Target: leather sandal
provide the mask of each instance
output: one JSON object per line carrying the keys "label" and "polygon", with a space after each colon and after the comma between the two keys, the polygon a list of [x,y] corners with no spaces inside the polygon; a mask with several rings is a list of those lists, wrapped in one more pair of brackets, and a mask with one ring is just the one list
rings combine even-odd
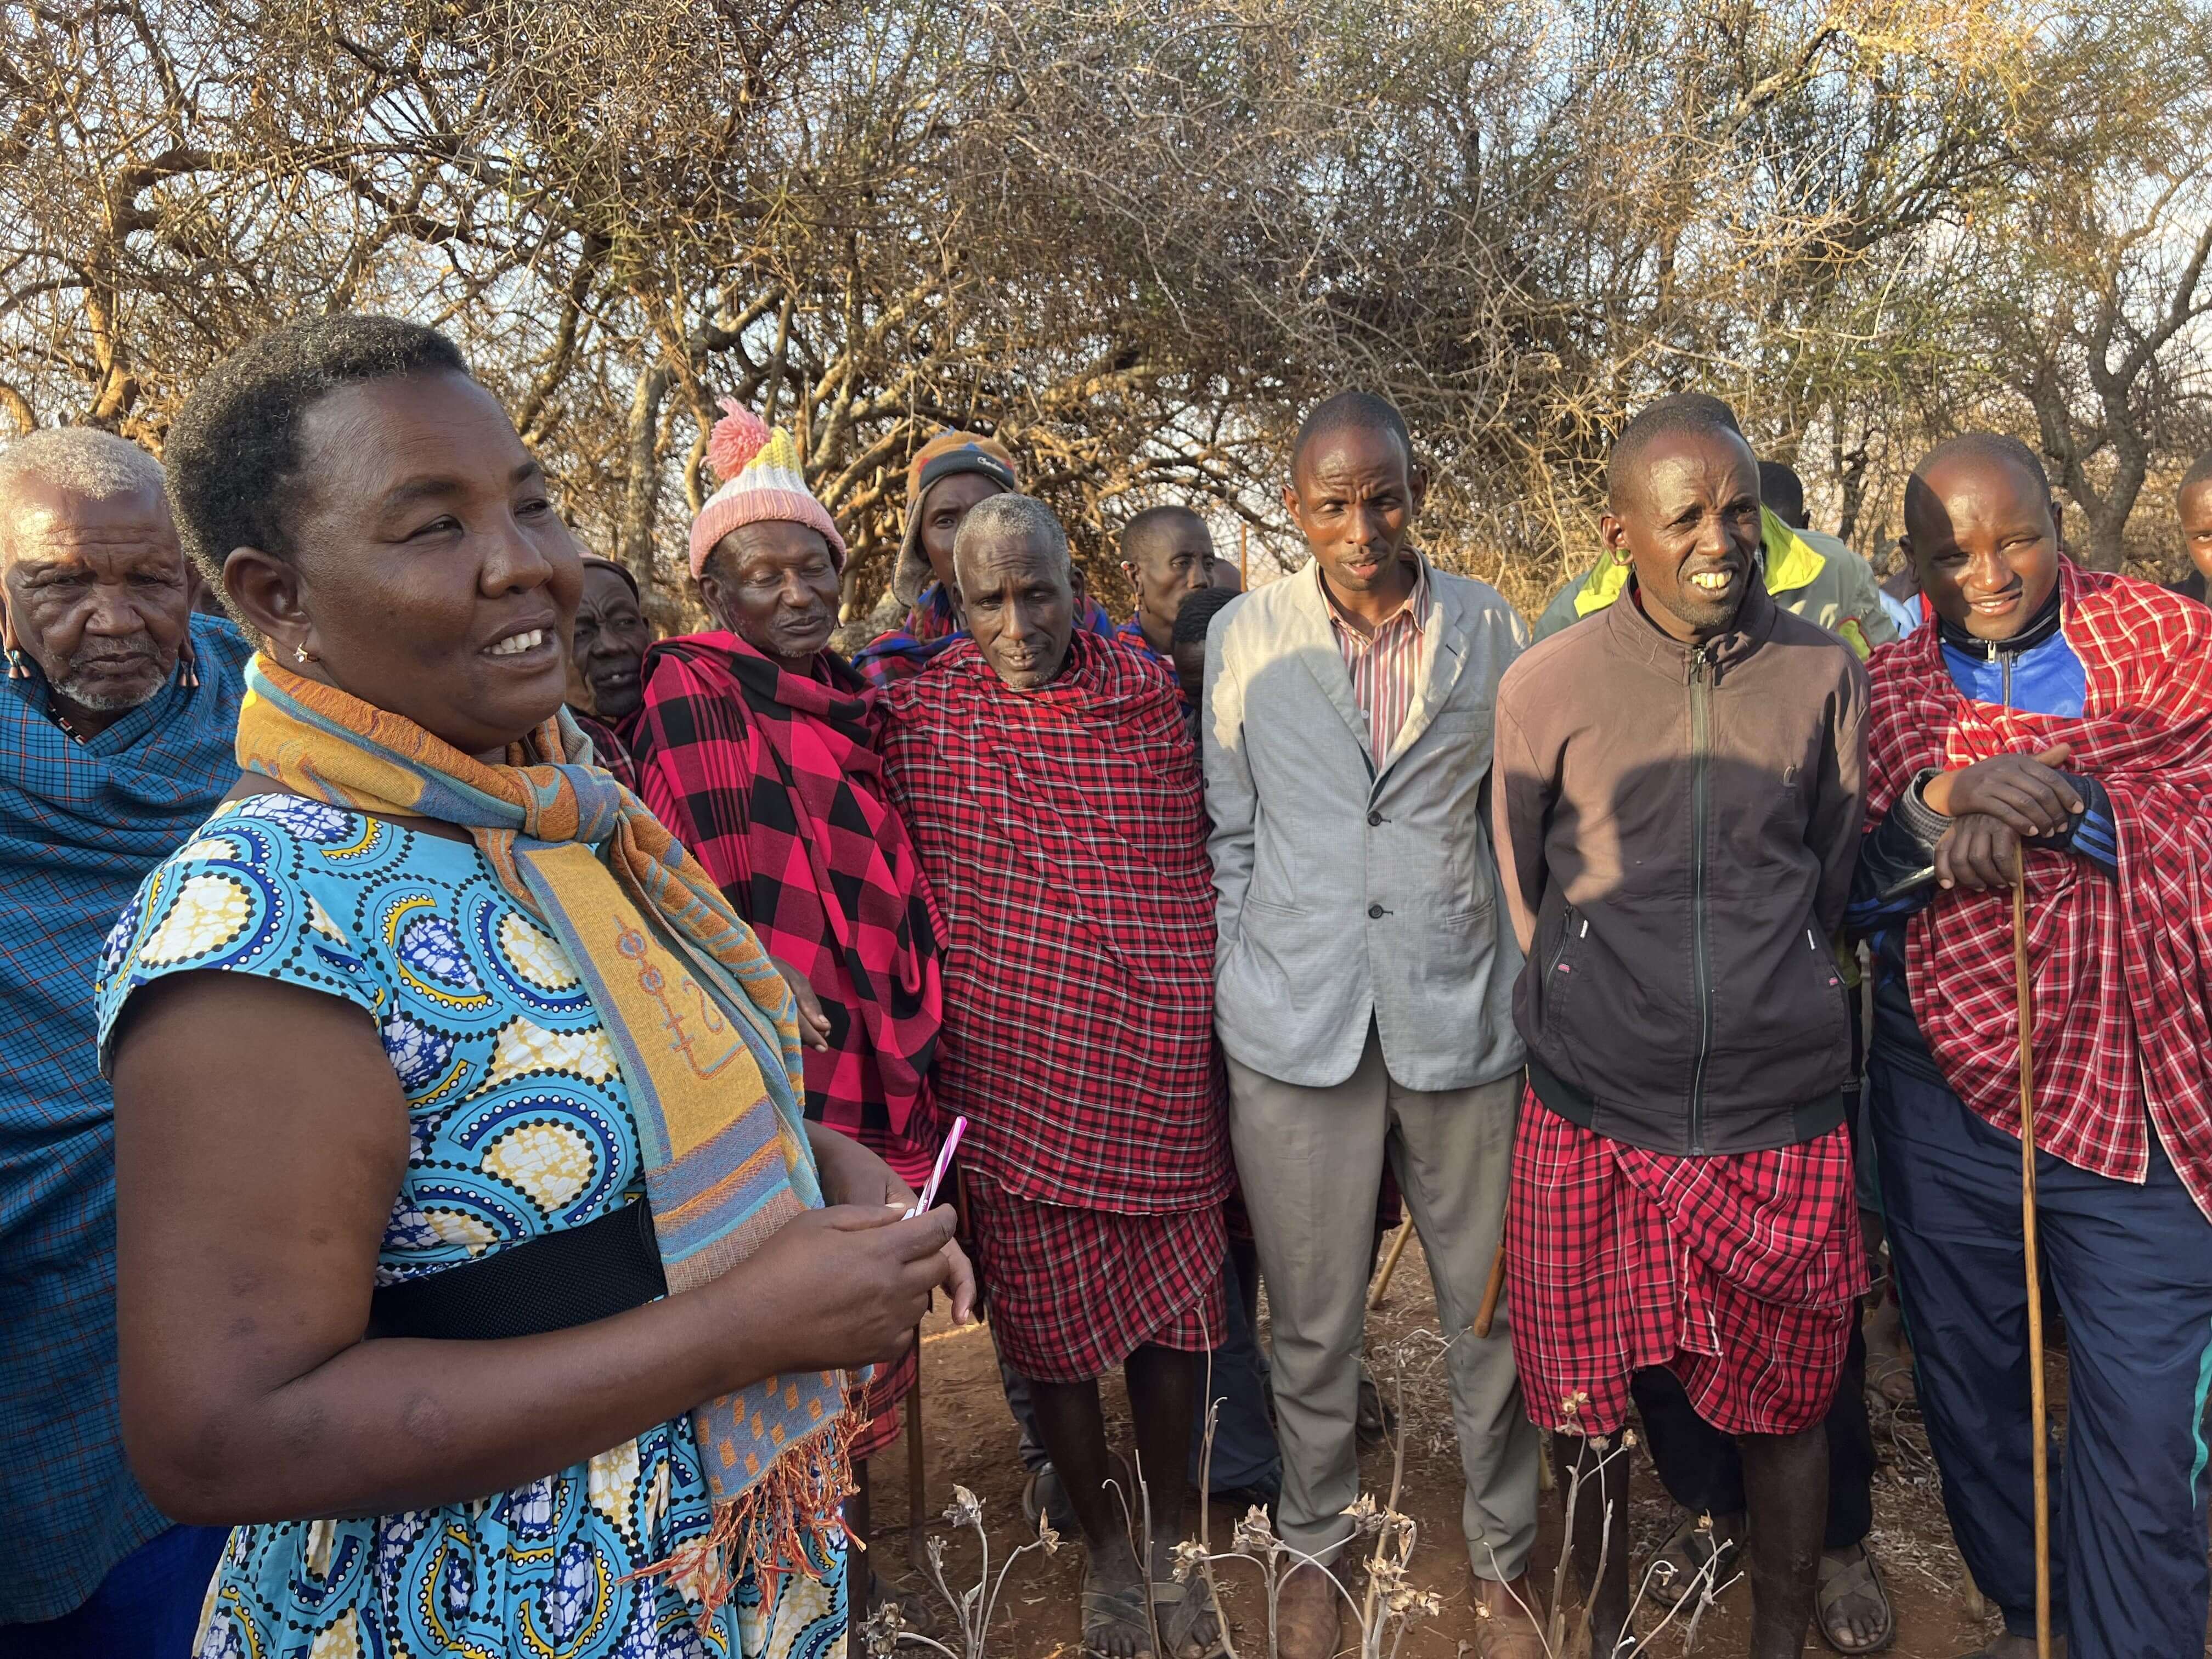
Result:
{"label": "leather sandal", "polygon": [[[1143,1580],[1112,1591],[1097,1587],[1094,1567],[1087,1560],[1080,1597],[1083,1651],[1089,1656],[1111,1656],[1111,1659],[1156,1659],[1148,1612],[1147,1584]],[[1126,1632],[1131,1644],[1126,1654],[1115,1655],[1102,1644],[1109,1632]]]}
{"label": "leather sandal", "polygon": [[[1854,1655],[1882,1652],[1895,1642],[1897,1632],[1895,1611],[1876,1561],[1863,1542],[1851,1560],[1839,1563],[1824,1553],[1820,1562],[1815,1595],[1815,1626],[1824,1643],[1838,1653]],[[1838,1627],[1851,1613],[1870,1608],[1878,1611],[1881,1623],[1875,1636],[1859,1641]]]}
{"label": "leather sandal", "polygon": [[[1149,1586],[1152,1615],[1163,1649],[1171,1659],[1213,1659],[1225,1652],[1222,1622],[1204,1576],[1194,1571],[1184,1582],[1153,1580]],[[1198,1634],[1210,1620],[1212,1628],[1210,1635]]]}

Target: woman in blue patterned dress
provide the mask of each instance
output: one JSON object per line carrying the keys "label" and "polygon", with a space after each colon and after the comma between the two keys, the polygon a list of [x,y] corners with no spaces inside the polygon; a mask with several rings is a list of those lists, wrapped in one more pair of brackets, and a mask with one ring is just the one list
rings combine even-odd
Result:
{"label": "woman in blue patterned dress", "polygon": [[[166,1513],[235,1528],[203,1620],[199,1659],[828,1658],[844,1652],[843,1540],[835,1527],[842,1370],[896,1358],[939,1284],[968,1318],[974,1286],[945,1210],[902,1221],[913,1193],[858,1143],[787,1121],[792,1002],[739,923],[703,914],[666,835],[605,777],[553,754],[580,557],[509,421],[441,336],[390,319],[337,317],[292,326],[244,349],[210,375],[179,416],[167,456],[185,541],[263,643],[240,734],[248,772],[208,824],[149,878],[112,937],[100,984],[103,1059],[116,1080],[122,1410],[134,1470]],[[677,1188],[687,1134],[711,1146],[757,1132],[759,1149],[696,1190]],[[769,1195],[726,1236],[699,1231],[738,1187]],[[641,1251],[665,1297],[612,1287]],[[696,1097],[655,1092],[678,1060],[701,1082]],[[523,832],[495,827],[507,787]],[[579,878],[605,912],[567,904]]]}

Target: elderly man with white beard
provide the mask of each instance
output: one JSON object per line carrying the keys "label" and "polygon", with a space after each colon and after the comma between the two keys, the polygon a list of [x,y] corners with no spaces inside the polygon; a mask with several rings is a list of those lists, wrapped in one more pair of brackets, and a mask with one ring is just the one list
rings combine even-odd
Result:
{"label": "elderly man with white beard", "polygon": [[128,1473],[118,1418],[112,1097],[97,1068],[92,983],[105,939],[144,875],[191,835],[239,775],[233,749],[248,645],[228,621],[193,612],[197,584],[178,544],[159,463],[137,445],[89,428],[40,430],[0,449],[0,605],[7,667],[0,700],[0,1649],[17,1656],[123,1654],[183,1659],[224,1534],[220,1528],[171,1527]]}

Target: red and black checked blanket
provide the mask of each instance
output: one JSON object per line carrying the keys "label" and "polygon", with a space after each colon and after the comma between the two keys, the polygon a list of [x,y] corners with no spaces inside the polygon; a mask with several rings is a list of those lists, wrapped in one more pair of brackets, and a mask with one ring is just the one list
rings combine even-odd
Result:
{"label": "red and black checked blanket", "polygon": [[[1872,657],[1869,829],[1877,825],[1919,770],[2070,744],[2069,769],[2095,776],[2111,796],[2120,851],[2118,884],[2071,855],[2030,851],[2027,867],[2039,1147],[2105,1176],[2141,1182],[2147,1172],[2152,1122],[2198,1206],[2212,1217],[2212,610],[2141,581],[2061,563],[2062,630],[2087,672],[2084,714],[2067,719],[1966,701],[1943,666],[1937,629],[1927,626]],[[1995,1128],[2018,1134],[2018,1079],[2010,893],[1944,892],[1910,919],[1905,945],[1910,995],[1924,1037],[1953,1090]]]}
{"label": "red and black checked blanket", "polygon": [[642,666],[643,702],[632,732],[642,799],[713,878],[773,957],[805,975],[830,1019],[829,1050],[804,1050],[806,1115],[862,1140],[917,1188],[926,1181],[942,1134],[931,1099],[929,1072],[942,1024],[941,929],[928,886],[901,820],[886,801],[875,743],[876,696],[841,659],[824,653],[822,680],[790,676],[731,632],[715,632],[664,641],[649,649]]}
{"label": "red and black checked blanket", "polygon": [[1516,1141],[1506,1240],[1511,1334],[1528,1416],[1541,1427],[1592,1436],[1613,1434],[1625,1421],[1635,1370],[1670,1364],[1702,1419],[1729,1433],[1792,1433],[1821,1419],[1832,1402],[1866,1272],[1856,1202],[1851,1146],[1842,1125],[1808,1143],[1775,1150],[1698,1158],[1672,1156],[1623,1146],[1560,1118],[1525,1094]]}
{"label": "red and black checked blanket", "polygon": [[1060,678],[1032,693],[1008,690],[970,639],[952,645],[924,674],[888,688],[883,756],[891,799],[904,816],[945,921],[945,1030],[936,1076],[942,1111],[971,1117],[963,1157],[986,1181],[1018,1199],[1133,1214],[1188,1210],[1219,1203],[1230,1186],[1224,1093],[1212,1030],[1214,908],[1197,756],[1185,732],[1178,688],[1153,665],[1112,641],[1077,630]]}

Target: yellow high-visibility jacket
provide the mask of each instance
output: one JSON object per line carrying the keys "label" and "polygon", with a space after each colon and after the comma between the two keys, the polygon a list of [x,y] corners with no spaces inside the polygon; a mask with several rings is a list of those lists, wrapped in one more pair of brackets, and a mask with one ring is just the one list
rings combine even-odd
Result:
{"label": "yellow high-visibility jacket", "polygon": [[[1838,635],[1863,660],[1878,646],[1899,638],[1895,625],[1880,603],[1877,583],[1867,562],[1840,539],[1817,531],[1798,531],[1786,525],[1770,510],[1762,508],[1762,559],[1766,588],[1777,605]],[[1532,629],[1538,640],[1607,607],[1626,591],[1630,571],[1628,565],[1605,557],[1582,579],[1567,582],[1553,598]]]}

